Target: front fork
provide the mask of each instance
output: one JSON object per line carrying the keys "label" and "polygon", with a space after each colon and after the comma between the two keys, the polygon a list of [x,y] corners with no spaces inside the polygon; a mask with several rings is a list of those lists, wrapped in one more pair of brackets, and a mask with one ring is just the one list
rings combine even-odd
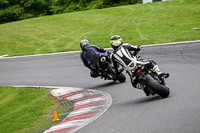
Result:
{"label": "front fork", "polygon": [[145,85],[144,86],[143,82],[145,79],[144,72],[142,72],[142,74],[138,77],[134,76],[131,71],[127,71],[128,75],[130,76],[131,82],[133,87],[139,89],[144,89]]}

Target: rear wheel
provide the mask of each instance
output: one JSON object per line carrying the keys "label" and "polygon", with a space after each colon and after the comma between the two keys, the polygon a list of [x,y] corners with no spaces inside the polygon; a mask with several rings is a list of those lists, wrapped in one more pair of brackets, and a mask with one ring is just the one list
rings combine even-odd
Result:
{"label": "rear wheel", "polygon": [[117,80],[121,83],[125,82],[126,78],[123,73],[121,73],[116,76]]}
{"label": "rear wheel", "polygon": [[170,92],[170,90],[165,86],[160,84],[148,74],[146,76],[146,85],[150,87],[155,93],[159,95],[163,98],[165,98],[169,96]]}

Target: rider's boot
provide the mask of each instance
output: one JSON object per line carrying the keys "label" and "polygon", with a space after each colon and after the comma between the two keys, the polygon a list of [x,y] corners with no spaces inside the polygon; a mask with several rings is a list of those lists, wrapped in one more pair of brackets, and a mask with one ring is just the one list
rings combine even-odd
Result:
{"label": "rider's boot", "polygon": [[101,77],[104,77],[104,80],[108,80],[106,79],[111,80],[113,79],[111,75],[106,74]]}
{"label": "rider's boot", "polygon": [[168,78],[169,77],[169,73],[167,73],[160,71],[160,67],[159,69],[158,65],[155,65],[153,68],[153,70],[157,73],[159,77],[164,78]]}

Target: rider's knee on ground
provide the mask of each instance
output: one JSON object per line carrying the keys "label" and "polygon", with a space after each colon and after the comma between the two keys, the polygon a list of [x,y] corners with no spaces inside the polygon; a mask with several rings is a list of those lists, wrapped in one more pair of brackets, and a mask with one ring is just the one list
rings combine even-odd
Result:
{"label": "rider's knee on ground", "polygon": [[99,76],[98,73],[90,73],[90,76],[94,78],[97,78]]}

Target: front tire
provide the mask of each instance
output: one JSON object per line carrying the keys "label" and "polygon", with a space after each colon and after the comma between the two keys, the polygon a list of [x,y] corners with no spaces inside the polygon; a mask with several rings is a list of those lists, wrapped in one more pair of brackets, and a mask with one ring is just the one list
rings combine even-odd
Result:
{"label": "front tire", "polygon": [[170,92],[170,90],[165,86],[160,84],[148,74],[144,76],[146,76],[146,85],[150,87],[155,93],[159,95],[163,98],[165,98],[169,96]]}

